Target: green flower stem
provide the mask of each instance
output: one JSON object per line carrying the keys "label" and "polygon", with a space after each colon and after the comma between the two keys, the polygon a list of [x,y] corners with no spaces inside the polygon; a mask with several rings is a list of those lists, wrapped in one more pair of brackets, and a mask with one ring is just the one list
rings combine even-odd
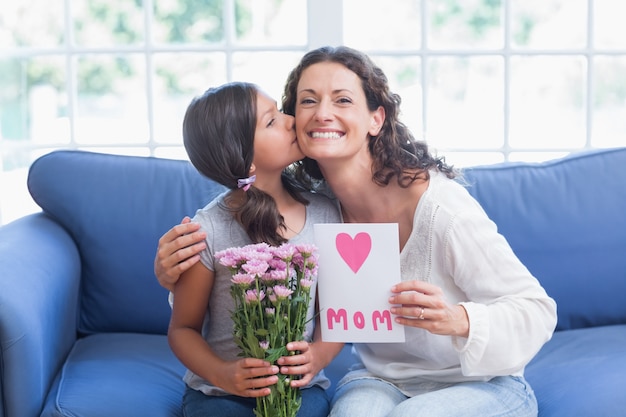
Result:
{"label": "green flower stem", "polygon": [[259,312],[260,327],[265,329],[264,316],[264,311],[262,303],[260,299],[260,287],[259,283],[260,279],[258,276],[255,280],[257,295],[258,297],[259,295],[259,302],[257,303]]}

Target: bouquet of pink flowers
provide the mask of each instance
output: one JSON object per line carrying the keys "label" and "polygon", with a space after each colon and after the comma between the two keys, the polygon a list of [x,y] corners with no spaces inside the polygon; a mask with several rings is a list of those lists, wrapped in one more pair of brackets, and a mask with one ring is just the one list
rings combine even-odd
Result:
{"label": "bouquet of pink flowers", "polygon": [[[305,336],[305,330],[312,289],[317,275],[317,255],[315,246],[286,244],[276,247],[261,243],[235,248],[230,248],[216,253],[215,258],[232,272],[231,294],[235,302],[235,308],[232,314],[235,341],[242,351],[240,356],[247,357],[261,358],[273,363],[280,357],[290,355],[285,346],[288,342],[303,340]],[[299,389],[291,388],[289,376],[280,374],[278,383],[272,386],[270,395],[257,398],[257,404],[254,412],[257,417],[295,417],[300,407],[301,399]]]}

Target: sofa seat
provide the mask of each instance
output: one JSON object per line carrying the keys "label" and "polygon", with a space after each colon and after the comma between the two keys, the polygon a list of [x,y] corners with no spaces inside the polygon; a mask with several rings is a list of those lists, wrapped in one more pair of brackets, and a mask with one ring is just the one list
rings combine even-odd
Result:
{"label": "sofa seat", "polygon": [[[525,375],[535,392],[539,404],[540,416],[563,417],[581,416],[598,417],[614,417],[626,415],[626,392],[623,387],[626,382],[626,324],[567,330],[556,332],[553,337],[526,368]],[[584,309],[584,302],[579,306]]]}
{"label": "sofa seat", "polygon": [[186,370],[174,356],[169,347],[166,336],[150,334],[100,333],[81,338],[75,344],[66,359],[44,408],[42,417],[78,416],[101,417],[135,417],[139,416],[162,417],[182,416],[180,404],[185,387],[181,378]]}

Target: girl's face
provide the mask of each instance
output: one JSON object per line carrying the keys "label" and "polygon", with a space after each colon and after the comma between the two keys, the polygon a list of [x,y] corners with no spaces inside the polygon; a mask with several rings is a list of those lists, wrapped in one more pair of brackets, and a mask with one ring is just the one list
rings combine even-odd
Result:
{"label": "girl's face", "polygon": [[254,159],[253,163],[257,171],[262,170],[267,172],[272,171],[281,171],[290,164],[296,161],[300,160],[305,157],[298,145],[296,138],[296,133],[294,127],[294,117],[283,113],[279,111],[275,100],[272,99],[266,94],[260,91],[257,94],[257,121],[254,139]]}
{"label": "girl's face", "polygon": [[300,147],[305,155],[323,164],[325,160],[350,158],[355,155],[364,153],[369,155],[367,149],[368,135],[377,135],[384,120],[384,111],[382,107],[374,111],[368,110],[365,94],[362,87],[360,78],[353,72],[341,64],[332,62],[322,62],[310,66],[303,71],[298,83],[295,109],[297,134]]}

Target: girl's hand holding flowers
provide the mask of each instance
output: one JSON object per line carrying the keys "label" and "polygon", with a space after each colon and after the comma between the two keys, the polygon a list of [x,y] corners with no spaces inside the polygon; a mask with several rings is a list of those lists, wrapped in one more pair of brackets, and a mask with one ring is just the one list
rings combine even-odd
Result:
{"label": "girl's hand holding flowers", "polygon": [[305,341],[289,342],[286,347],[291,352],[295,353],[292,355],[284,356],[278,359],[277,363],[280,367],[280,373],[286,375],[298,375],[299,379],[291,379],[290,383],[293,388],[300,388],[306,386],[323,367],[317,367],[313,365],[312,344]]}
{"label": "girl's hand holding flowers", "polygon": [[244,397],[256,397],[267,396],[272,392],[269,386],[276,384],[279,377],[275,375],[279,372],[278,366],[273,365],[264,360],[255,358],[245,358],[230,362],[225,362],[218,381],[212,381],[217,386],[232,394]]}

